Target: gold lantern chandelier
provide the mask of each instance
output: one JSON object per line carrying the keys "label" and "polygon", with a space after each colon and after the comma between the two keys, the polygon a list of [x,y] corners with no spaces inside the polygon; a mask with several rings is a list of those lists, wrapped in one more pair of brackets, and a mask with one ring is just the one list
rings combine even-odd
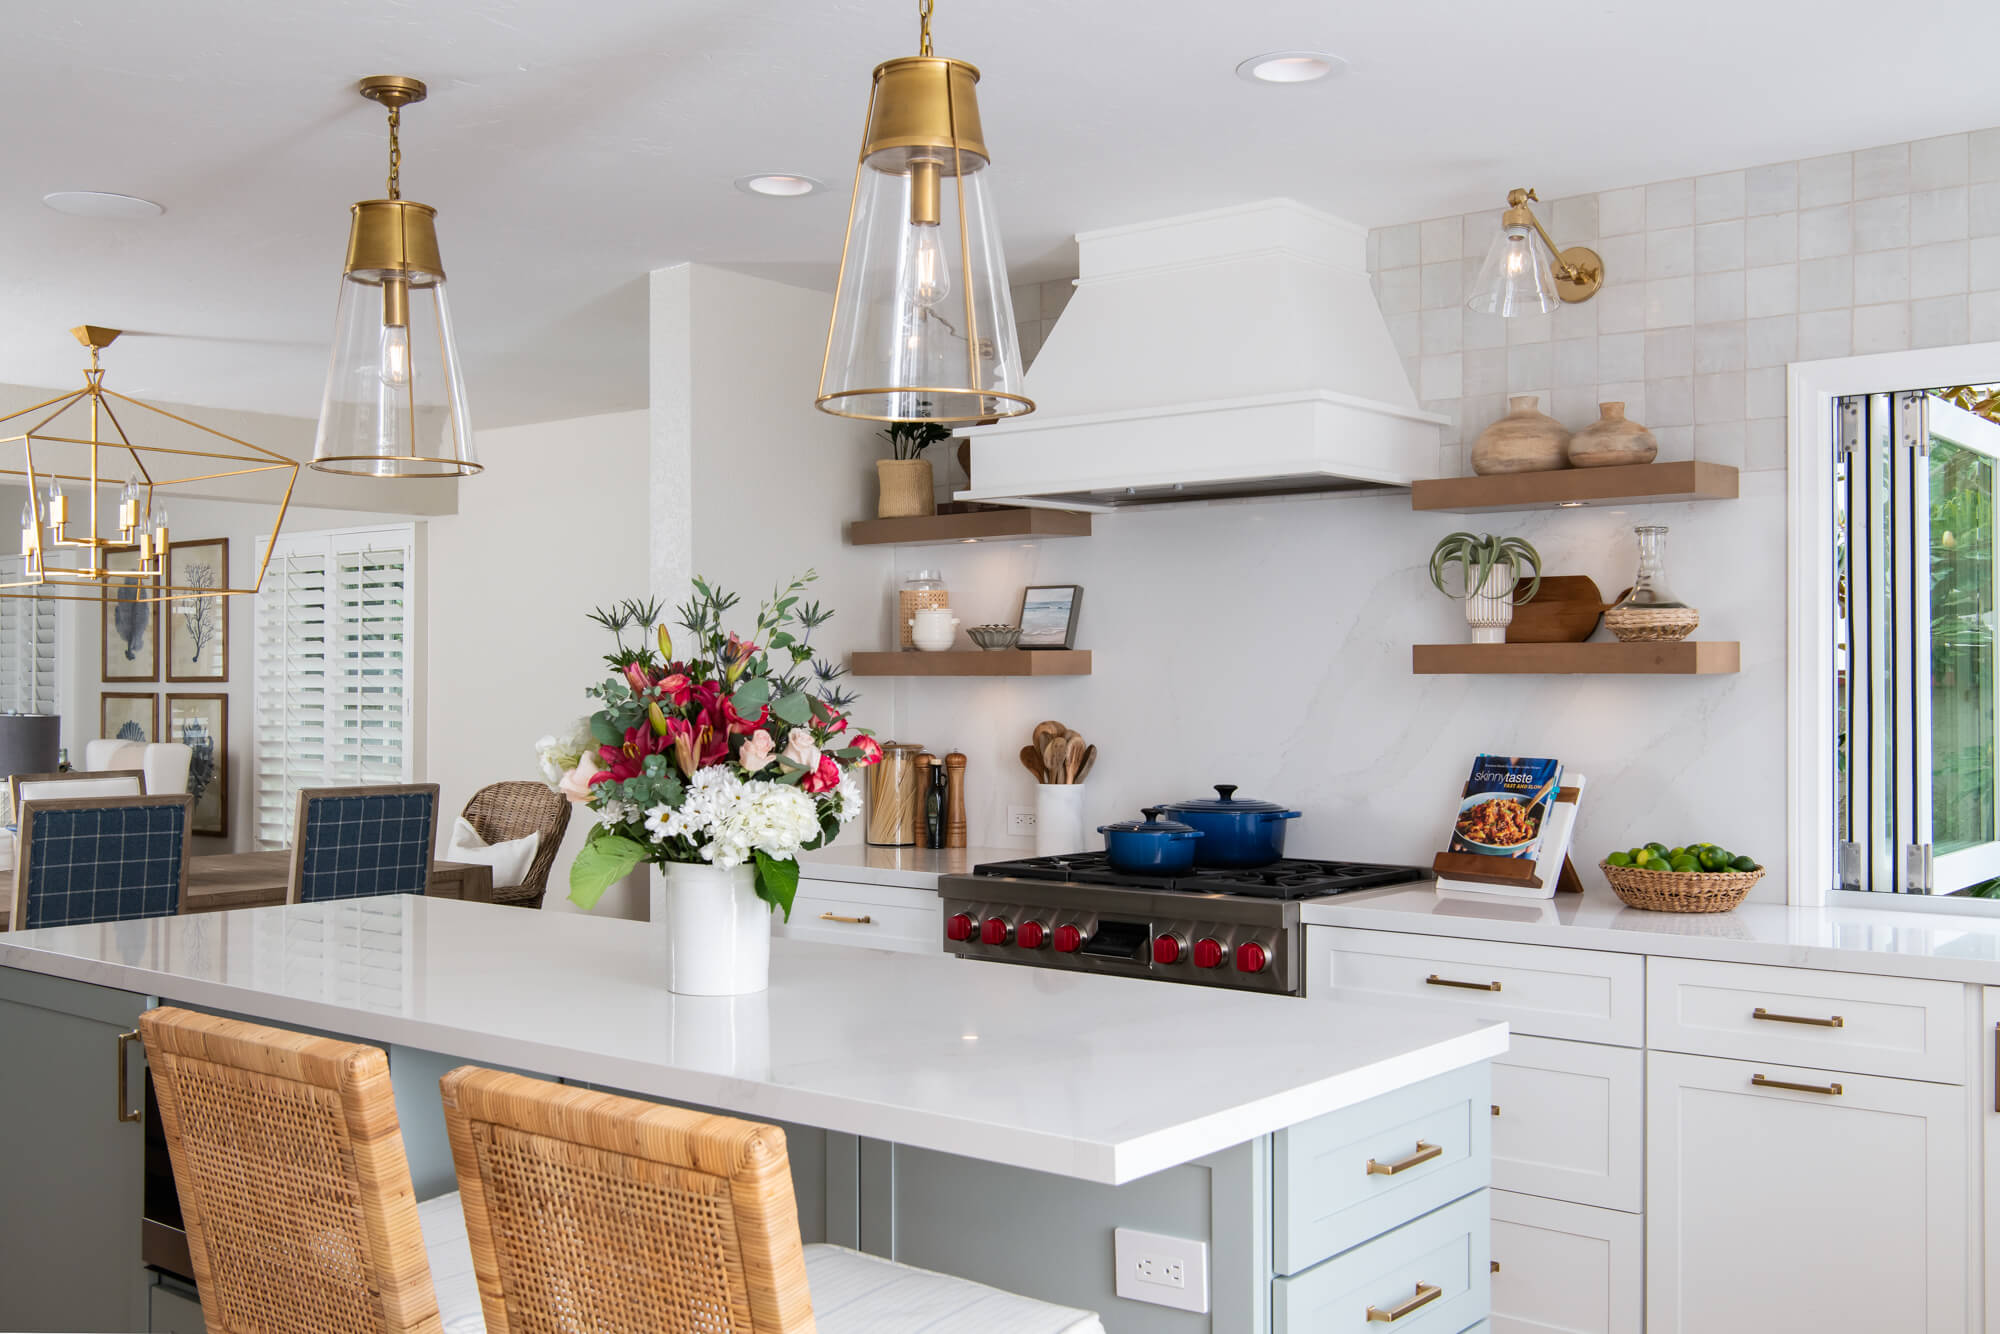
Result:
{"label": "gold lantern chandelier", "polygon": [[[98,354],[120,335],[118,330],[85,324],[70,331],[91,352],[83,388],[0,418],[0,430],[26,423],[0,439],[0,477],[24,479],[28,494],[20,512],[20,575],[0,578],[0,596],[147,603],[256,593],[263,571],[246,587],[230,586],[226,569],[218,582],[204,582],[206,571],[178,583],[170,561],[171,537],[163,489],[198,486],[204,494],[254,500],[282,485],[270,531],[273,541],[280,530],[300,465],[290,458],[104,387]],[[118,416],[126,407],[135,411],[132,418],[171,433],[172,443],[134,441]]]}
{"label": "gold lantern chandelier", "polygon": [[920,55],[889,60],[876,66],[816,404],[831,414],[881,421],[981,422],[1032,412],[1035,404],[1026,397],[1005,263],[991,195],[989,164],[975,93],[980,71],[964,61],[933,56],[930,31],[932,0],[920,0]]}
{"label": "gold lantern chandelier", "polygon": [[400,197],[401,108],[426,98],[424,83],[403,75],[364,78],[357,87],[361,96],[388,108],[389,158],[386,198],[354,203],[347,256],[337,305],[335,335],[311,467],[318,471],[372,477],[460,477],[478,473],[459,360],[445,295],[445,278],[436,237],[435,208]]}

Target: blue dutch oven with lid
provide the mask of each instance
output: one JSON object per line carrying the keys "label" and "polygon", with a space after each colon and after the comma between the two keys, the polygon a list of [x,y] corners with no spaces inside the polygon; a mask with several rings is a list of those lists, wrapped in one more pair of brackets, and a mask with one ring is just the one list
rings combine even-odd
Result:
{"label": "blue dutch oven with lid", "polygon": [[1287,823],[1302,814],[1271,802],[1235,797],[1236,785],[1215,785],[1217,796],[1167,804],[1163,810],[1203,834],[1195,849],[1196,865],[1223,868],[1242,868],[1266,865],[1282,859]]}
{"label": "blue dutch oven with lid", "polygon": [[1130,820],[1099,827],[1098,832],[1104,835],[1108,858],[1113,870],[1130,874],[1182,873],[1191,870],[1195,862],[1195,850],[1203,834],[1189,825],[1169,820],[1160,820],[1161,807],[1143,808],[1144,821]]}

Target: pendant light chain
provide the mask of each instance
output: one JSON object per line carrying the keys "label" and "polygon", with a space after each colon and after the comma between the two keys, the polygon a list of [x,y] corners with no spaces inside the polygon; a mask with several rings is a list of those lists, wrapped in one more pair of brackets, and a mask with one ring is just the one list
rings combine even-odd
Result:
{"label": "pendant light chain", "polygon": [[926,58],[933,55],[930,25],[933,9],[933,0],[919,0],[919,6],[921,25],[921,37],[920,54]]}
{"label": "pendant light chain", "polygon": [[399,137],[400,121],[400,106],[390,106],[388,113],[390,164],[387,185],[387,197],[391,200],[400,200],[400,167],[401,157]]}

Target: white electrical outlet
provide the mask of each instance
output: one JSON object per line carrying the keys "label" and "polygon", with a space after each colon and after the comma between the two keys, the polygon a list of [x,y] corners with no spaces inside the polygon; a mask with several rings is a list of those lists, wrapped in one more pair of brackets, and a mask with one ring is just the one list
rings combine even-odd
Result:
{"label": "white electrical outlet", "polygon": [[1007,810],[1008,820],[1008,834],[1013,837],[1033,838],[1037,830],[1037,821],[1035,809],[1029,806],[1009,806]]}
{"label": "white electrical outlet", "polygon": [[1208,1288],[1207,1243],[1120,1227],[1114,1230],[1115,1289],[1117,1297],[1205,1314],[1209,1310]]}

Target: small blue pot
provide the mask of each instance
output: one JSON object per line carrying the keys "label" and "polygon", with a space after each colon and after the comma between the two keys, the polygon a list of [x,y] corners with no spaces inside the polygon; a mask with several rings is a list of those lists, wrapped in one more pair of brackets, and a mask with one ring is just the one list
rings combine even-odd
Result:
{"label": "small blue pot", "polygon": [[1223,868],[1245,868],[1265,865],[1282,859],[1287,822],[1299,818],[1301,813],[1266,801],[1235,798],[1235,785],[1216,785],[1217,798],[1205,798],[1169,804],[1163,810],[1203,834],[1195,859],[1200,866]]}
{"label": "small blue pot", "polygon": [[1188,825],[1169,820],[1160,820],[1161,808],[1150,807],[1143,810],[1144,821],[1126,821],[1099,827],[1098,832],[1104,835],[1108,860],[1115,871],[1131,874],[1162,874],[1183,873],[1192,869],[1195,861],[1195,849],[1203,833]]}

